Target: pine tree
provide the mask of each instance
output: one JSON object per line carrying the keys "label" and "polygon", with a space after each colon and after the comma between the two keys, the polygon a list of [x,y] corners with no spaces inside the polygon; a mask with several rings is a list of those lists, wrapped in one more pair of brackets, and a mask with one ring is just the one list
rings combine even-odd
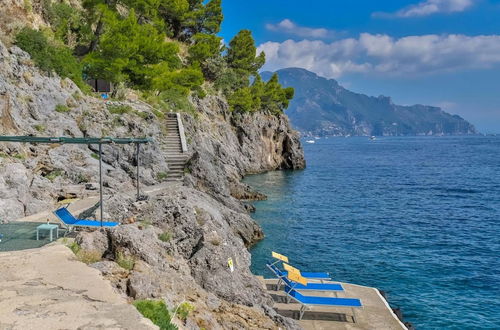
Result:
{"label": "pine tree", "polygon": [[288,106],[290,101],[293,97],[294,93],[294,89],[290,87],[286,88],[282,88],[279,82],[277,73],[274,73],[270,80],[265,84],[265,88],[261,99],[262,101],[262,108],[274,114],[279,114],[283,112]]}
{"label": "pine tree", "polygon": [[251,89],[249,87],[245,87],[235,91],[233,94],[228,97],[228,102],[230,106],[231,110],[239,112],[248,112],[253,110],[254,101]]}
{"label": "pine tree", "polygon": [[247,75],[255,75],[265,62],[265,54],[262,52],[256,57],[256,49],[254,40],[249,30],[241,30],[230,42],[226,59],[229,67]]}
{"label": "pine tree", "polygon": [[210,34],[198,33],[192,37],[193,45],[188,49],[190,63],[196,63],[200,64],[204,63],[207,59],[219,57],[222,50],[221,39],[220,37]]}
{"label": "pine tree", "polygon": [[86,56],[85,62],[89,76],[108,80],[112,82],[125,82],[142,89],[146,89],[150,87],[152,77],[156,74],[151,65],[163,63],[172,70],[180,68],[180,61],[177,56],[178,46],[174,43],[165,42],[164,34],[159,33],[151,24],[138,24],[135,10],[131,10],[128,16],[123,19],[116,13],[106,9],[103,13],[103,21],[106,26],[106,32],[101,35],[98,49]]}

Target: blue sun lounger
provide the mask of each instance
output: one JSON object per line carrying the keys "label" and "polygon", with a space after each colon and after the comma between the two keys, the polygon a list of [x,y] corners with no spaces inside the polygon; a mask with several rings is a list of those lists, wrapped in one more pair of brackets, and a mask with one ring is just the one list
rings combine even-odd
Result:
{"label": "blue sun lounger", "polygon": [[[53,212],[57,217],[70,231],[74,227],[101,227],[101,221],[92,220],[78,219],[73,216],[65,206]],[[117,222],[102,222],[102,227],[114,227],[120,224]]]}
{"label": "blue sun lounger", "polygon": [[[321,281],[326,280],[326,281],[333,280],[328,272],[301,272],[302,276],[308,279],[321,280]],[[277,260],[273,262],[269,262],[268,264],[274,265],[280,262],[281,262],[289,264],[288,257],[280,254],[273,251],[271,256]],[[283,271],[283,275],[287,276],[288,272],[287,271]]]}
{"label": "blue sun lounger", "polygon": [[292,299],[302,305],[299,312],[299,320],[301,320],[305,311],[313,306],[321,306],[344,307],[351,308],[353,313],[353,322],[355,323],[355,308],[361,308],[362,304],[360,300],[355,298],[347,298],[327,297],[309,296],[305,296],[301,294],[288,285],[285,285],[285,292],[288,298]]}
{"label": "blue sun lounger", "polygon": [[[288,277],[288,273],[282,271],[274,265],[268,263],[267,266],[278,278],[279,280],[277,284],[277,288],[279,291],[281,282],[282,282],[296,290],[306,290],[327,291],[342,291],[344,290],[341,284],[333,283],[311,283],[303,284],[291,281]],[[300,273],[301,276],[305,278],[304,273]]]}

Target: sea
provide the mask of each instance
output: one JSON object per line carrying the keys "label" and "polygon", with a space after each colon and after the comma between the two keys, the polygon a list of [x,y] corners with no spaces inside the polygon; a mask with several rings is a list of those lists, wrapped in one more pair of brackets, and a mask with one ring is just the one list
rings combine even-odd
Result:
{"label": "sea", "polygon": [[320,138],[313,144],[303,143],[307,165],[306,170],[273,172],[245,177],[245,182],[268,196],[267,200],[254,203],[256,211],[252,216],[263,228],[266,238],[252,248],[252,272],[271,278],[265,267],[272,250],[287,255],[293,265],[305,271],[329,271],[335,280],[379,288],[386,293],[391,306],[402,308],[405,321],[409,321],[418,329],[500,329],[500,136],[463,136],[458,137],[382,137],[372,140],[366,137],[349,137]]}

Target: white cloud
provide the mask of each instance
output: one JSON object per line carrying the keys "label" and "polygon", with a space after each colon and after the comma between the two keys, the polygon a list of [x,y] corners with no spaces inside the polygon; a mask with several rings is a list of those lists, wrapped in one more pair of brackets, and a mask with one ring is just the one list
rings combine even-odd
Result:
{"label": "white cloud", "polygon": [[276,24],[266,24],[266,29],[272,31],[284,33],[297,36],[303,38],[327,38],[333,36],[333,31],[323,28],[312,28],[300,26],[288,19],[285,19],[280,22]]}
{"label": "white cloud", "polygon": [[460,70],[488,68],[495,66],[500,66],[500,35],[476,36],[454,35],[436,35],[410,36],[396,39],[386,35],[362,33],[357,39],[353,38],[342,39],[329,43],[317,40],[306,40],[298,41],[288,40],[281,43],[275,42],[267,42],[260,45],[258,51],[266,52],[266,70],[274,70],[287,67],[302,67],[326,77],[337,78],[347,73],[386,74],[391,75],[422,75],[440,72],[452,72]]}
{"label": "white cloud", "polygon": [[389,17],[399,17],[403,18],[414,17],[419,17],[428,16],[433,14],[444,13],[448,13],[462,12],[468,9],[473,6],[475,0],[427,0],[416,4],[408,6],[394,13],[390,13],[378,12],[373,14],[374,17],[388,18]]}

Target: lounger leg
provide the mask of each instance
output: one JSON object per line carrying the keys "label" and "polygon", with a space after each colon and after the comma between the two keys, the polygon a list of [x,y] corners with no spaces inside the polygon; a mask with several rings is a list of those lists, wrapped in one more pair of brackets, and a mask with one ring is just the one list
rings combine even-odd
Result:
{"label": "lounger leg", "polygon": [[301,320],[305,312],[306,307],[307,306],[303,305],[300,310],[299,313],[299,320]]}
{"label": "lounger leg", "polygon": [[352,313],[353,313],[352,317],[353,319],[353,323],[356,323],[356,317],[355,308],[352,308]]}

